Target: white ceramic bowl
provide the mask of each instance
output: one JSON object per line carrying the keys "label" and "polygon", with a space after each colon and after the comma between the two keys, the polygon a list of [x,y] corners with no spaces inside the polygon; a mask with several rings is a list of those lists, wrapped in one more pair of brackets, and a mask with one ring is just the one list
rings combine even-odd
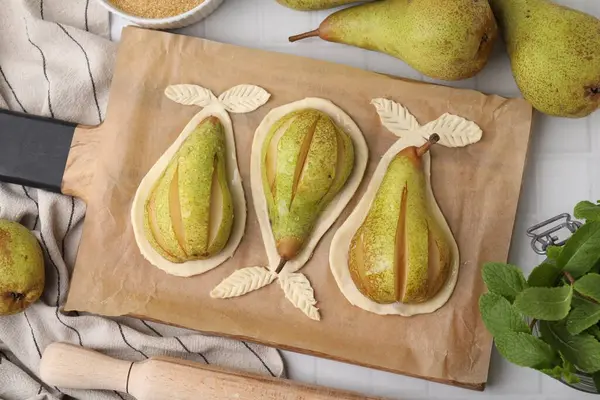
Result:
{"label": "white ceramic bowl", "polygon": [[141,27],[152,29],[171,29],[180,28],[191,25],[202,20],[207,17],[217,9],[221,5],[224,0],[206,0],[196,7],[182,14],[170,17],[159,19],[143,18],[131,15],[124,12],[116,7],[108,0],[97,0],[111,12]]}

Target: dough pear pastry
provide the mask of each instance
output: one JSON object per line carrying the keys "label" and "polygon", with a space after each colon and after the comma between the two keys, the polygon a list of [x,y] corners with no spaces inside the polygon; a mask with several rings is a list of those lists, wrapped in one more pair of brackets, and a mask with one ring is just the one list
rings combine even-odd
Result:
{"label": "dough pear pastry", "polygon": [[[368,148],[361,131],[351,118],[332,102],[318,98],[307,98],[273,109],[265,118],[255,132],[252,151],[251,174],[253,200],[269,262],[270,271],[295,273],[307,263],[321,238],[333,224],[356,192],[366,170],[368,158]],[[281,270],[283,260],[285,264]]]}
{"label": "dough pear pastry", "polygon": [[425,180],[421,158],[433,143],[439,140],[439,135],[432,135],[431,139],[421,147],[411,146],[404,149],[397,154],[390,163],[365,220],[353,236],[349,251],[349,269],[354,282],[361,293],[377,303],[386,304],[397,302],[408,303],[420,303],[428,300],[436,295],[446,280],[450,271],[452,256],[449,242],[441,230],[438,222],[432,215],[426,196]]}
{"label": "dough pear pastry", "polygon": [[154,249],[165,258],[175,263],[212,257],[224,248],[229,238],[234,218],[232,198],[227,178],[226,163],[226,148],[224,128],[218,117],[210,116],[200,122],[193,132],[188,136],[154,186],[145,204],[144,228],[146,237]]}
{"label": "dough pear pastry", "polygon": [[131,221],[136,242],[143,257],[153,265],[172,275],[187,277],[204,273],[220,265],[233,255],[243,237],[246,221],[246,201],[237,162],[235,138],[229,112],[246,113],[254,111],[269,100],[270,94],[260,87],[248,84],[238,85],[216,96],[208,89],[201,86],[189,84],[169,85],[165,90],[165,96],[180,105],[204,107],[189,122],[177,138],[148,171],[138,186],[131,208]]}
{"label": "dough pear pastry", "polygon": [[352,198],[359,186],[367,166],[368,148],[360,130],[350,117],[330,101],[318,98],[307,98],[281,106],[270,111],[256,130],[253,141],[251,163],[251,181],[253,202],[268,259],[268,266],[251,266],[238,270],[223,280],[211,292],[211,297],[224,299],[241,296],[260,289],[277,280],[287,299],[311,319],[320,321],[320,315],[312,286],[307,277],[299,271],[308,261],[321,238],[331,227]]}
{"label": "dough pear pastry", "polygon": [[354,165],[354,148],[351,138],[326,114],[318,110],[308,108],[289,113],[274,124],[264,142],[261,154],[264,193],[267,203],[270,221],[278,252],[282,259],[287,261],[293,259],[303,247],[322,211],[343,187],[351,173]]}
{"label": "dough pear pastry", "polygon": [[434,312],[443,306],[450,298],[457,284],[460,262],[459,248],[433,193],[430,176],[432,159],[429,149],[432,145],[457,148],[473,145],[482,139],[482,129],[473,122],[456,115],[444,114],[422,126],[407,108],[389,99],[379,98],[371,101],[380,117],[382,125],[399,138],[381,158],[364,194],[350,215],[336,232],[331,242],[329,260],[331,272],[341,292],[351,304],[375,314],[409,316]]}

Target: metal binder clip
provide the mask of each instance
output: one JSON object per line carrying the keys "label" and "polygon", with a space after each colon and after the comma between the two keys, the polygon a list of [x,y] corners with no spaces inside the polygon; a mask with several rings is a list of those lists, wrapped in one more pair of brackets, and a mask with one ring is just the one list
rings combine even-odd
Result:
{"label": "metal binder clip", "polygon": [[[560,241],[559,237],[554,233],[566,228],[573,234],[582,224],[579,222],[572,219],[571,215],[567,213],[563,213],[533,226],[527,230],[527,235],[532,238],[531,245],[532,249],[538,254],[545,255],[548,246],[561,246],[565,243],[567,239]],[[536,232],[543,228],[545,228],[545,230],[541,232]]]}

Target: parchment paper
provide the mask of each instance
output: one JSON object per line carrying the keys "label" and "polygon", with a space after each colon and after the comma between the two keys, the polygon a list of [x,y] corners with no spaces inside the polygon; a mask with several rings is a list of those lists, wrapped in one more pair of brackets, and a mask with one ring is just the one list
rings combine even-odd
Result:
{"label": "parchment paper", "polygon": [[[122,37],[106,122],[96,130],[101,137],[96,151],[93,180],[81,195],[88,199],[88,213],[66,308],[112,316],[130,314],[219,335],[238,337],[279,347],[441,382],[483,390],[487,378],[492,342],[478,314],[478,299],[484,288],[479,268],[485,261],[506,261],[511,238],[531,129],[532,108],[522,100],[489,96],[473,91],[404,81],[350,67],[292,56],[237,47],[184,36],[126,27]],[[370,99],[381,97],[391,98],[407,107],[423,125],[448,111],[479,123],[484,133],[481,143],[457,150],[434,146],[432,178],[434,192],[462,252],[460,275],[454,295],[445,306],[433,314],[411,317],[377,316],[350,305],[338,289],[328,266],[328,247],[334,232],[361,196],[382,154],[397,139],[381,125]],[[361,187],[334,227],[324,236],[311,261],[301,270],[312,281],[323,321],[312,321],[289,303],[276,283],[242,297],[228,300],[211,299],[208,292],[237,268],[267,264],[267,260],[250,194],[250,150],[254,131],[269,109],[310,96],[328,98],[352,116],[364,133],[370,149],[370,162]],[[217,95],[238,84],[257,84],[273,94],[268,104],[249,114],[232,114],[239,160],[249,210],[245,236],[232,259],[208,273],[188,279],[170,276],[146,262],[138,251],[129,221],[130,206],[139,181],[199,109],[170,102],[163,94],[166,86],[179,83],[199,84],[212,90]]]}

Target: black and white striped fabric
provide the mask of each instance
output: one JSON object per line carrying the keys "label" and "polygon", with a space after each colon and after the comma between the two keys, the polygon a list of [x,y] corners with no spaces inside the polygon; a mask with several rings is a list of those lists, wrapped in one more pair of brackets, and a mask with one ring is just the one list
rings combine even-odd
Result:
{"label": "black and white striped fabric", "polygon": [[[0,400],[73,398],[80,399],[126,399],[129,395],[104,391],[77,391],[47,386],[37,377],[40,357],[47,345],[58,340],[98,350],[110,356],[135,361],[155,355],[166,355],[273,376],[282,376],[284,372],[280,355],[276,350],[249,343],[202,335],[187,330],[129,318],[104,318],[88,315],[67,315],[61,311],[68,291],[70,273],[74,263],[86,207],[79,200],[17,185],[0,184],[0,218],[19,221],[34,232],[42,245],[46,258],[46,287],[42,298],[23,313],[0,318]],[[116,45],[108,40],[109,22],[107,13],[92,0],[2,0],[0,6],[0,107],[94,126],[103,120],[114,59]]]}

